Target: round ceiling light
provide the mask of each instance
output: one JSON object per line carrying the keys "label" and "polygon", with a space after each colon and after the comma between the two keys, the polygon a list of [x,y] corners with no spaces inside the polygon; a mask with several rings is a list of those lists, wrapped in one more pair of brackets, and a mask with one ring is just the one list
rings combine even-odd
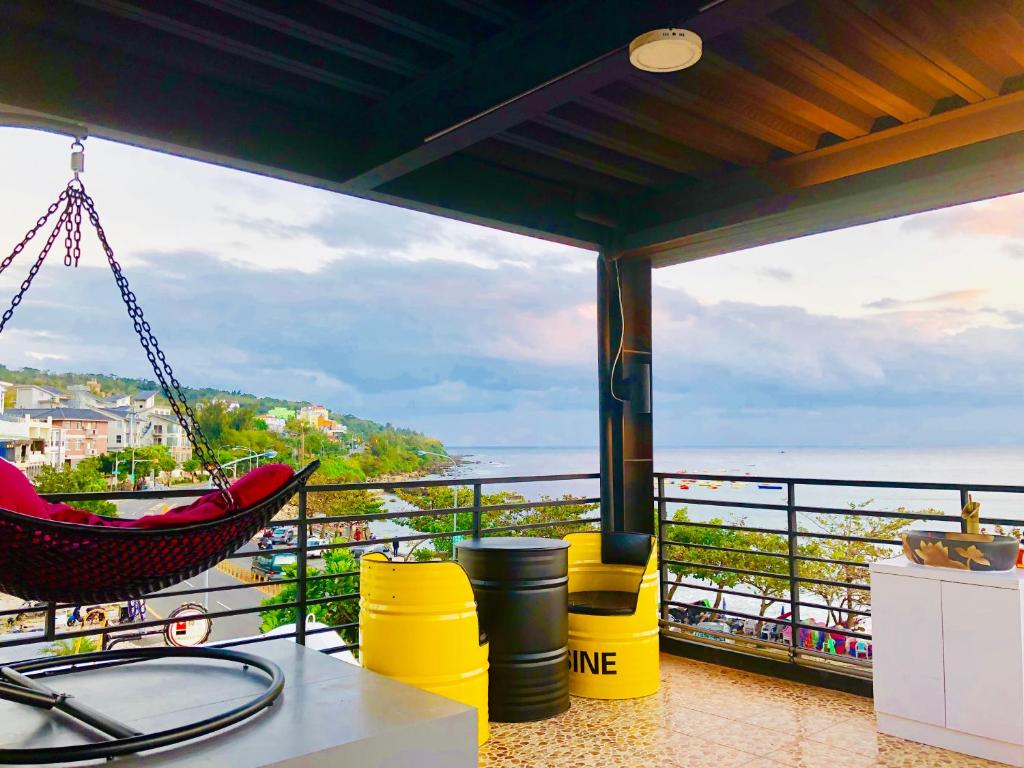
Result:
{"label": "round ceiling light", "polygon": [[671,72],[681,70],[691,66],[699,60],[702,54],[702,41],[699,35],[689,30],[674,28],[664,28],[651,31],[638,36],[630,43],[629,50],[630,62],[639,69],[651,72]]}

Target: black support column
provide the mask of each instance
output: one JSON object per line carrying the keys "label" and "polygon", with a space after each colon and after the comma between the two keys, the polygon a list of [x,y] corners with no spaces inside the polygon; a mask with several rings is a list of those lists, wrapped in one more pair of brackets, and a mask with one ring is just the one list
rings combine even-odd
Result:
{"label": "black support column", "polygon": [[651,266],[648,260],[634,259],[615,261],[613,252],[605,251],[598,257],[597,274],[599,400],[601,471],[601,518],[603,531],[630,531],[654,533],[653,463],[651,384],[652,341],[651,332]]}

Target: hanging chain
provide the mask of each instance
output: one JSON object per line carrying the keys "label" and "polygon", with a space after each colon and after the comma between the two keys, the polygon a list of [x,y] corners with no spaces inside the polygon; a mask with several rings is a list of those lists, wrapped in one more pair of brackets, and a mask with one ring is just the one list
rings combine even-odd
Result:
{"label": "hanging chain", "polygon": [[[15,310],[21,303],[25,294],[31,286],[33,280],[42,266],[62,228],[71,218],[71,202],[68,198],[64,209],[43,246],[38,257],[11,302],[9,307],[0,318],[0,334],[2,334],[7,323],[11,318]],[[10,256],[0,263],[0,274],[8,267],[16,255],[22,251],[25,245],[46,222],[66,195],[62,193],[61,197],[48,209],[48,213],[39,219],[36,225]]]}
{"label": "hanging chain", "polygon": [[91,197],[87,194],[78,174],[84,169],[81,142],[73,144],[72,167],[75,176],[8,256],[0,262],[0,276],[8,268],[63,204],[63,209],[36,260],[8,308],[0,318],[0,335],[23,299],[60,233],[64,230],[65,266],[77,266],[81,253],[81,228],[83,207],[96,232],[137,334],[162,390],[198,458],[215,483],[226,495],[229,503],[233,501],[227,490],[229,483],[212,446],[199,425],[196,416],[137,301],[108,242]]}

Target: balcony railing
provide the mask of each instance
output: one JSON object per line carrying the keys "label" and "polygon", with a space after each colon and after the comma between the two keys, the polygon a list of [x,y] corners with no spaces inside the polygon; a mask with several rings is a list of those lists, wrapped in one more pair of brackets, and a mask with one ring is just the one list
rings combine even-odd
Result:
{"label": "balcony railing", "polygon": [[[656,473],[661,576],[661,619],[663,635],[715,648],[762,656],[842,674],[870,677],[871,657],[869,562],[897,557],[903,548],[898,532],[924,523],[938,530],[963,530],[959,511],[972,495],[986,509],[1018,509],[1024,486],[1007,485],[869,481],[720,474]],[[1024,527],[1024,517],[982,516],[982,526]],[[702,605],[697,595],[723,602]],[[680,588],[690,599],[672,598]],[[880,503],[869,497],[881,494],[889,497]]]}
{"label": "balcony railing", "polygon": [[[311,634],[353,631],[359,626],[355,620],[306,631],[306,617],[318,607],[358,601],[358,569],[335,573],[321,573],[307,546],[314,526],[379,523],[413,517],[446,518],[469,516],[470,525],[459,530],[389,534],[374,542],[384,544],[450,540],[456,537],[529,534],[542,536],[546,529],[596,527],[600,521],[597,512],[558,521],[487,527],[488,513],[526,511],[548,508],[598,504],[596,496],[518,501],[499,504],[483,504],[486,488],[521,491],[542,484],[546,488],[568,482],[593,481],[596,488],[597,474],[554,475],[309,485],[293,498],[294,519],[279,517],[271,523],[274,528],[293,528],[296,532],[294,544],[257,550],[254,544],[246,545],[223,562],[224,581],[235,583],[208,586],[201,576],[145,598],[148,607],[154,603],[181,600],[193,602],[202,599],[219,607],[205,611],[213,623],[274,611],[292,610],[294,631],[274,635],[274,639],[291,638],[304,645]],[[68,629],[63,617],[76,606],[29,605],[0,611],[0,640],[0,647],[90,637],[107,647],[123,641],[145,640],[144,634],[158,632],[178,621],[165,616],[123,624]],[[372,514],[310,516],[310,499],[356,492],[391,492],[402,489],[421,489],[439,487],[472,488],[471,505],[422,510],[413,508]],[[47,500],[69,502],[97,501],[128,502],[185,499],[209,492],[207,487],[134,492],[49,494]],[[296,555],[295,571],[272,581],[250,577],[247,565],[232,565],[261,555]],[[216,644],[227,647],[257,643],[270,638],[260,634],[257,623],[236,637],[216,640]],[[366,539],[315,544],[316,553],[366,546]],[[279,593],[285,589],[294,598],[266,605],[267,592]],[[358,642],[319,648],[328,653],[354,651]],[[227,605],[238,601],[226,596],[244,596],[245,606]],[[335,584],[355,584],[344,591],[331,588]],[[29,631],[17,631],[23,625],[41,625]],[[80,606],[83,617],[88,615],[88,606]]]}
{"label": "balcony railing", "polygon": [[[972,493],[986,511],[1017,510],[1024,486],[839,480],[716,474],[656,473],[662,635],[666,640],[773,659],[844,675],[871,676],[870,590],[867,563],[900,554],[899,530],[924,524],[946,530],[960,529],[959,510]],[[304,644],[313,633],[356,634],[355,610],[346,612],[351,620],[307,631],[305,617],[319,607],[358,602],[358,569],[328,574],[310,554],[309,539],[314,526],[389,523],[412,517],[447,519],[460,515],[459,530],[405,531],[383,534],[377,544],[406,544],[475,536],[559,533],[571,528],[597,528],[600,514],[595,510],[567,519],[497,526],[489,524],[495,513],[598,504],[596,494],[557,498],[584,485],[596,489],[598,473],[310,485],[293,500],[293,518],[275,520],[272,525],[296,530],[295,543],[260,551],[248,544],[226,560],[216,584],[202,583],[202,576],[146,598],[149,605],[205,600],[213,625],[249,616],[242,629],[214,639],[227,647],[264,641],[253,618],[269,610],[289,611],[295,630],[284,635]],[[28,606],[0,611],[1,646],[90,637],[116,643],[171,625],[175,620],[162,616],[122,626],[68,628],[59,617],[73,606]],[[455,486],[472,489],[471,504],[426,510],[404,509],[371,514],[311,515],[309,503],[353,492],[382,492]],[[195,497],[207,488],[117,493],[54,494],[49,499],[65,501],[105,500],[126,503]],[[245,562],[260,554],[295,555],[295,569],[276,581],[257,581]],[[485,491],[498,488],[524,493],[540,488],[551,497],[497,504],[484,504]],[[320,552],[365,546],[368,541],[339,540],[313,545]],[[988,514],[983,526],[1024,526],[1020,517]],[[29,616],[37,616],[38,630],[22,633],[13,630]],[[328,653],[356,650],[356,641],[325,648]],[[275,593],[278,602],[264,604]]]}

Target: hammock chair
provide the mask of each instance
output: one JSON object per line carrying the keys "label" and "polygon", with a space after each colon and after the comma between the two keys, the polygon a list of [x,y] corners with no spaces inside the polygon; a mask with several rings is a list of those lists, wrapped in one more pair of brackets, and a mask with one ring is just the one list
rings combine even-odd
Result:
{"label": "hammock chair", "polygon": [[[94,229],[142,347],[164,394],[199,460],[218,489],[193,504],[168,511],[158,520],[119,521],[102,518],[62,505],[49,505],[31,491],[22,495],[26,508],[0,510],[0,592],[31,600],[47,601],[51,617],[56,603],[78,604],[132,600],[171,586],[211,568],[251,539],[304,486],[319,464],[315,462],[296,473],[282,465],[262,466],[230,485],[109,244],[93,202],[79,176],[84,167],[84,148],[79,139],[72,144],[71,181],[0,265],[1,276],[56,215],[56,219],[24,281],[0,319],[0,336],[62,232],[65,267],[77,267],[81,254],[81,228],[83,213]],[[0,764],[47,763],[112,757],[189,740],[239,722],[271,705],[283,688],[283,674],[272,662],[233,650],[201,648],[144,648],[20,662],[0,668],[0,699],[65,712],[112,738],[93,744],[37,749],[0,749]],[[266,690],[237,708],[203,721],[143,735],[35,681],[31,675],[44,676],[94,668],[99,665],[168,657],[217,659],[263,670],[269,679]],[[0,491],[9,491],[14,482],[0,476]]]}

